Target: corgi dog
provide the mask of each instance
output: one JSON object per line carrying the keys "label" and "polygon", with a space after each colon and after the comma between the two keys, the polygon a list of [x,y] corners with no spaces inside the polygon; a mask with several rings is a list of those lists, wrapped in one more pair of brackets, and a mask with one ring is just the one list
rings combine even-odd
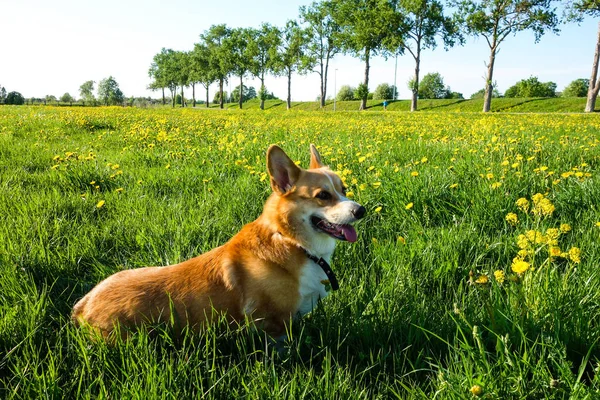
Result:
{"label": "corgi dog", "polygon": [[338,175],[324,165],[315,146],[311,144],[310,169],[302,169],[293,162],[279,146],[271,145],[267,152],[267,167],[273,192],[265,203],[263,213],[253,222],[246,225],[225,244],[201,255],[175,265],[124,270],[110,276],[98,284],[74,306],[72,317],[76,324],[90,326],[106,338],[111,337],[116,326],[120,324],[122,338],[127,338],[129,332],[143,324],[174,321],[174,328],[179,331],[186,325],[196,330],[224,314],[229,322],[243,322],[247,317],[273,337],[284,337],[289,319],[310,312],[319,300],[328,295],[328,289],[337,289],[338,284],[329,264],[337,240],[356,242],[357,234],[351,224],[365,216],[365,208],[345,196],[346,189]]}

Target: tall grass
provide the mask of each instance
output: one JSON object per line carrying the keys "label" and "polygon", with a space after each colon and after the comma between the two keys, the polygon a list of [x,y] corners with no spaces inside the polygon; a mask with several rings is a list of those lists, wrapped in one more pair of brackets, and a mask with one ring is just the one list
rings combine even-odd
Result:
{"label": "tall grass", "polygon": [[[0,368],[0,398],[192,398],[470,398],[473,386],[480,385],[483,398],[596,398],[599,394],[600,280],[597,267],[600,260],[599,118],[594,115],[492,115],[449,113],[339,113],[171,110],[95,109],[0,107]],[[243,226],[257,217],[270,190],[263,157],[269,144],[279,143],[293,159],[307,167],[311,141],[317,145],[325,162],[341,174],[355,199],[368,208],[368,215],[358,226],[358,243],[339,243],[332,263],[342,287],[307,317],[293,323],[284,354],[274,354],[265,337],[250,326],[231,327],[221,323],[203,332],[174,337],[166,325],[137,333],[130,341],[109,345],[92,339],[68,321],[72,305],[99,281],[120,269],[177,263],[224,243]],[[567,222],[573,229],[559,238],[560,249],[581,248],[581,262],[561,256],[542,266],[545,250],[540,250],[532,269],[519,275],[511,270],[519,233],[556,227]],[[535,193],[543,193],[557,209],[544,218],[517,210],[517,198],[531,199]],[[509,212],[517,213],[520,222],[514,227],[504,219]],[[494,277],[501,270],[507,278],[502,283]]]}

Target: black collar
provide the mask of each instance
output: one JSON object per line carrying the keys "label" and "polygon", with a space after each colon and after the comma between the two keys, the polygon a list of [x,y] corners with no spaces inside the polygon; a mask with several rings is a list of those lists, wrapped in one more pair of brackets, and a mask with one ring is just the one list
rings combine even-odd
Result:
{"label": "black collar", "polygon": [[339,289],[339,284],[335,275],[327,261],[310,253],[308,250],[303,247],[299,246],[304,252],[309,259],[313,261],[320,266],[327,276],[331,285],[331,289],[335,291]]}

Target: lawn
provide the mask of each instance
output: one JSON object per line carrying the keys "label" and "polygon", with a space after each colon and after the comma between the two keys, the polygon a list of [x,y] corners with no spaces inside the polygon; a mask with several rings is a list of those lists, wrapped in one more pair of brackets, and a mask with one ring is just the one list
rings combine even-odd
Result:
{"label": "lawn", "polygon": [[[0,107],[0,398],[309,398],[330,399],[445,398],[597,398],[600,394],[600,207],[600,117],[596,115],[435,112],[280,112],[284,105],[265,111],[103,108]],[[338,244],[332,263],[341,286],[310,315],[294,323],[283,355],[273,355],[262,335],[250,326],[230,327],[220,324],[200,333],[175,337],[166,326],[111,346],[91,339],[68,320],[72,305],[102,279],[121,269],[177,263],[224,243],[244,225],[257,217],[270,190],[265,164],[265,149],[275,142],[303,167],[308,167],[310,142],[317,144],[324,161],[343,178],[352,197],[367,208],[368,215],[357,224],[358,242]]]}

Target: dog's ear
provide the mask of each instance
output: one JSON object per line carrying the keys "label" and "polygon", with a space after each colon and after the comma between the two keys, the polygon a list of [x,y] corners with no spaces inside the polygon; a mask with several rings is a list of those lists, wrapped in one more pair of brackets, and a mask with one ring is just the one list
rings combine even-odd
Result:
{"label": "dog's ear", "polygon": [[322,163],[320,155],[315,145],[314,144],[310,144],[310,150],[311,154],[310,163],[309,169],[315,169],[323,167],[323,163]]}
{"label": "dog's ear", "polygon": [[284,194],[290,190],[294,186],[300,175],[300,169],[286,154],[281,148],[275,145],[269,147],[267,154],[267,167],[270,178],[271,186],[274,191],[280,194]]}

